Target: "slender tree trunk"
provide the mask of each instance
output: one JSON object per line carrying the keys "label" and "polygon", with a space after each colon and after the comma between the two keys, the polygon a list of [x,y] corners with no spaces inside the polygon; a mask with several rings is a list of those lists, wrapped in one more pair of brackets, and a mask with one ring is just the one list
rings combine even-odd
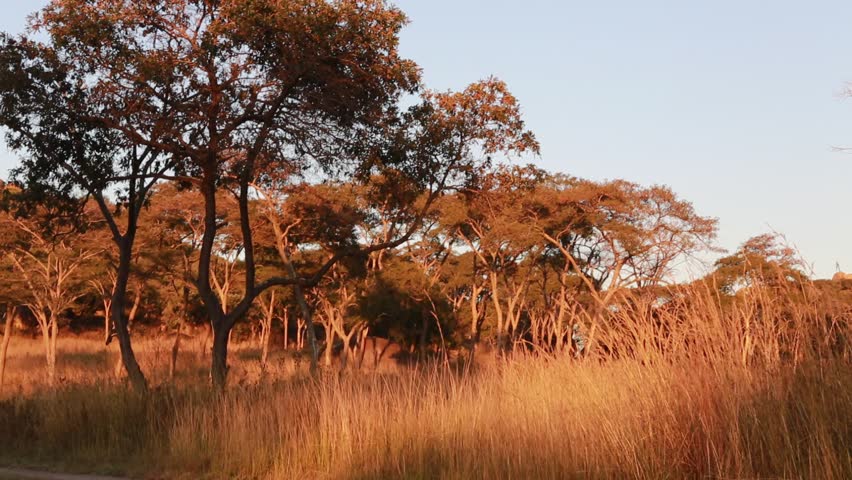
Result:
{"label": "slender tree trunk", "polygon": [[333,346],[335,334],[329,323],[325,328],[326,334],[326,342],[324,354],[324,365],[329,368],[332,364],[333,352]]}
{"label": "slender tree trunk", "polygon": [[269,351],[270,347],[270,342],[272,326],[272,319],[268,319],[263,326],[261,334],[261,367],[264,371],[268,364]]}
{"label": "slender tree trunk", "polygon": [[566,290],[563,284],[560,288],[559,299],[559,306],[555,323],[556,351],[560,352],[564,349],[565,343],[565,336],[564,319],[567,309]]}
{"label": "slender tree trunk", "polygon": [[2,341],[0,344],[0,390],[2,392],[8,349],[11,339],[14,321],[17,312],[17,308],[11,304],[8,304],[6,310],[5,319],[5,323]]}
{"label": "slender tree trunk", "polygon": [[106,345],[108,345],[110,339],[111,331],[111,306],[112,300],[110,295],[110,298],[106,298],[103,300],[104,314],[104,340]]}
{"label": "slender tree trunk", "polygon": [[178,326],[176,335],[173,343],[169,368],[169,376],[171,380],[174,380],[176,373],[176,365],[179,354],[179,352],[182,336],[182,330],[189,314],[189,289],[185,285],[183,288],[183,303],[181,315]]}
{"label": "slender tree trunk", "polygon": [[55,386],[56,374],[56,336],[58,332],[58,324],[56,319],[51,312],[44,329],[43,330],[43,340],[45,348],[48,385]]}
{"label": "slender tree trunk", "polygon": [[283,312],[282,323],[283,328],[284,346],[284,351],[289,350],[289,310],[285,308]]}
{"label": "slender tree trunk", "polygon": [[130,273],[132,237],[126,237],[119,246],[120,252],[116,278],[116,283],[112,298],[111,313],[112,322],[114,326],[120,349],[120,358],[133,389],[140,393],[148,391],[147,381],[138,363],[132,347],[127,321],[124,315],[128,282]]}
{"label": "slender tree trunk", "polygon": [[204,335],[202,338],[199,350],[199,359],[203,360],[207,353],[208,348],[208,344],[212,335],[212,325],[208,320],[204,327]]}
{"label": "slender tree trunk", "polygon": [[305,326],[306,324],[303,318],[297,318],[296,344],[297,350],[300,351],[304,349]]}
{"label": "slender tree trunk", "polygon": [[[301,285],[294,283],[293,288],[294,295],[306,326],[306,333],[308,342],[311,348],[311,358],[310,371],[312,375],[316,375],[318,371],[319,353],[313,319],[313,315],[308,305]],[[296,272],[288,256],[286,256],[286,251],[279,249],[289,274],[293,279],[297,278]]]}
{"label": "slender tree trunk", "polygon": [[353,328],[350,333],[343,338],[343,342],[344,342],[341,360],[340,370],[345,371],[347,367],[349,358],[352,354],[351,342],[357,330]]}
{"label": "slender tree trunk", "polygon": [[169,367],[169,379],[174,380],[176,373],[176,365],[179,353],[183,327],[185,322],[185,317],[181,316],[173,343],[171,351],[171,355]]}
{"label": "slender tree trunk", "polygon": [[475,358],[475,351],[480,337],[479,326],[480,308],[478,308],[478,297],[481,292],[481,288],[471,285],[471,294],[470,303],[471,321],[470,342],[468,363],[472,368]]}
{"label": "slender tree trunk", "polygon": [[506,339],[505,334],[503,309],[500,301],[498,280],[496,272],[492,271],[489,274],[491,286],[491,292],[492,300],[494,305],[497,324],[498,346],[499,351],[502,355],[506,350]]}

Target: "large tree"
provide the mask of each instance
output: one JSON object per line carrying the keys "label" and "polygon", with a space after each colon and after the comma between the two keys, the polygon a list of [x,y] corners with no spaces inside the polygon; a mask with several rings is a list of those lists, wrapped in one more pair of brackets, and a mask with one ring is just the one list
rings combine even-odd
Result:
{"label": "large tree", "polygon": [[[263,290],[276,285],[316,285],[337,260],[353,252],[338,252],[328,263],[307,278],[284,275],[258,282],[249,208],[253,185],[262,172],[295,171],[304,176],[355,175],[364,178],[390,170],[414,181],[401,183],[437,194],[450,179],[471,174],[471,153],[535,147],[533,137],[524,131],[515,100],[500,82],[488,80],[462,94],[429,94],[424,103],[401,115],[397,106],[402,95],[417,90],[420,76],[416,65],[398,55],[398,33],[406,20],[401,11],[381,0],[251,0],[53,0],[35,19],[33,25],[48,35],[48,44],[7,40],[8,51],[12,52],[16,83],[33,84],[31,66],[38,65],[37,76],[58,76],[62,81],[40,81],[51,87],[39,90],[39,98],[60,97],[62,127],[86,132],[63,157],[104,158],[73,184],[90,192],[104,192],[106,180],[127,179],[128,223],[124,231],[111,224],[117,243],[129,253],[135,227],[134,219],[152,183],[168,172],[199,189],[204,200],[204,225],[196,285],[214,329],[212,376],[215,386],[225,386],[229,332]],[[238,199],[244,279],[240,297],[225,307],[216,293],[212,275],[217,237],[217,191],[230,189]],[[8,124],[28,122],[30,102],[7,113]],[[47,116],[49,101],[38,101],[36,110],[42,119]],[[394,240],[369,247],[377,250],[404,241],[404,232]],[[84,106],[75,116],[66,105]],[[30,98],[16,90],[13,99]],[[116,175],[115,164],[126,167]]]}

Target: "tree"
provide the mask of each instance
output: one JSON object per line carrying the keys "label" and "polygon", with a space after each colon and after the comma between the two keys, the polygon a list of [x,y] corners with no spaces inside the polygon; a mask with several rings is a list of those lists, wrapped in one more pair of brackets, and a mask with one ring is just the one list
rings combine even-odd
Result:
{"label": "tree", "polygon": [[84,247],[85,241],[73,233],[50,234],[39,229],[38,222],[31,219],[17,218],[4,213],[0,218],[0,228],[5,232],[3,249],[21,278],[20,282],[26,287],[26,293],[22,298],[22,305],[28,308],[38,323],[42,335],[46,364],[47,382],[52,385],[55,381],[57,340],[59,333],[61,316],[86,292],[86,280],[77,274],[82,265],[100,252]]}
{"label": "tree", "polygon": [[[147,390],[147,383],[133,352],[125,316],[126,294],[139,216],[153,186],[163,174],[172,168],[174,157],[165,157],[152,145],[140,145],[109,124],[117,112],[136,125],[139,132],[154,137],[164,130],[164,122],[149,122],[127,107],[153,86],[144,82],[128,82],[126,77],[112,79],[132,87],[123,91],[103,89],[103,72],[89,62],[88,54],[92,32],[86,30],[91,25],[77,15],[90,11],[90,2],[55,0],[35,18],[31,27],[46,32],[49,42],[43,43],[25,38],[0,37],[0,125],[7,128],[7,143],[14,150],[24,154],[13,174],[26,188],[25,192],[40,202],[62,202],[77,209],[90,197],[94,199],[118,249],[115,282],[111,290],[110,311],[121,351],[121,359],[134,387],[141,391]],[[66,16],[61,11],[75,12]],[[111,205],[110,194],[116,202]]]}
{"label": "tree", "polygon": [[488,295],[493,303],[498,345],[504,352],[509,346],[510,336],[517,333],[529,283],[529,259],[535,257],[540,246],[540,238],[524,222],[525,213],[521,206],[526,198],[535,190],[545,172],[534,167],[499,168],[483,176],[477,189],[459,200],[464,200],[464,207],[454,209],[462,214],[460,218],[445,217],[445,221],[465,243],[483,267],[488,286]]}
{"label": "tree", "polygon": [[802,263],[793,249],[784,243],[784,239],[778,234],[770,233],[756,236],[747,240],[731,255],[723,257],[716,261],[714,271],[711,275],[711,279],[719,290],[726,295],[733,295],[742,288],[746,288],[756,284],[760,284],[775,288],[787,286],[792,283],[800,283],[808,277],[804,274]]}

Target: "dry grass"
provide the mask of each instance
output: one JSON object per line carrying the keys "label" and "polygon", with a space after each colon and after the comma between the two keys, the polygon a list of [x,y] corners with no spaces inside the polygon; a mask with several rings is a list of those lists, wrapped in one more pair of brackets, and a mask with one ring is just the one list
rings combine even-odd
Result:
{"label": "dry grass", "polygon": [[[187,347],[179,382],[165,382],[168,352],[152,340],[139,348],[142,363],[158,386],[149,396],[137,396],[113,380],[95,385],[91,378],[111,379],[112,354],[66,343],[60,347],[60,364],[67,383],[57,390],[35,388],[0,403],[0,463],[27,463],[71,470],[122,473],[154,478],[311,478],[338,479],[397,478],[774,478],[852,479],[852,378],[847,343],[850,321],[848,307],[834,304],[814,290],[784,293],[753,290],[732,306],[724,306],[710,292],[693,291],[660,311],[634,297],[597,328],[597,353],[583,361],[572,361],[570,354],[530,357],[521,354],[466,375],[435,365],[388,375],[354,373],[311,379],[278,357],[278,370],[261,381],[253,377],[258,355],[250,347],[237,348],[233,360],[233,385],[225,395],[215,395],[205,386],[207,361],[197,345]],[[39,365],[38,349],[17,342],[9,372],[18,384]]]}
{"label": "dry grass", "polygon": [[298,380],[231,390],[221,398],[204,389],[159,389],[149,397],[139,397],[120,387],[70,387],[2,403],[0,431],[12,433],[0,439],[4,459],[47,464],[56,467],[169,478],[791,478],[837,479],[852,478],[849,444],[852,434],[852,372],[843,365],[831,364],[778,371],[757,371],[731,365],[715,369],[707,365],[642,366],[634,362],[577,365],[565,360],[526,359],[466,377],[428,368],[409,375],[331,377],[318,382]]}

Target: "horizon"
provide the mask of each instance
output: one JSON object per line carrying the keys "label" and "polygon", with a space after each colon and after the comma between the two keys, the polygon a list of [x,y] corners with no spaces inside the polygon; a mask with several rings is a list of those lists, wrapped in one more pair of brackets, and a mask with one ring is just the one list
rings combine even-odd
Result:
{"label": "horizon", "polygon": [[[851,223],[833,216],[837,206],[852,203],[852,194],[843,181],[852,177],[852,157],[833,148],[852,146],[852,137],[844,128],[852,119],[852,105],[839,96],[852,77],[852,62],[843,61],[852,44],[843,19],[852,14],[852,5],[835,2],[803,5],[792,2],[775,3],[771,9],[729,1],[690,7],[659,1],[636,6],[626,2],[588,5],[571,2],[557,5],[537,0],[520,9],[507,2],[470,1],[458,6],[444,0],[426,3],[403,0],[396,2],[411,20],[400,36],[402,54],[420,64],[427,89],[460,90],[469,83],[493,74],[506,82],[522,104],[528,127],[538,136],[543,154],[531,162],[548,170],[596,180],[622,178],[645,185],[665,184],[694,206],[700,214],[720,219],[718,245],[731,252],[751,236],[772,231],[781,232],[813,268],[815,278],[830,278],[838,262],[844,271],[852,271],[852,251],[843,240],[852,235]],[[27,16],[47,2],[37,1],[7,7],[0,30],[20,34]],[[16,158],[4,148],[0,150],[0,172],[5,177]]]}

